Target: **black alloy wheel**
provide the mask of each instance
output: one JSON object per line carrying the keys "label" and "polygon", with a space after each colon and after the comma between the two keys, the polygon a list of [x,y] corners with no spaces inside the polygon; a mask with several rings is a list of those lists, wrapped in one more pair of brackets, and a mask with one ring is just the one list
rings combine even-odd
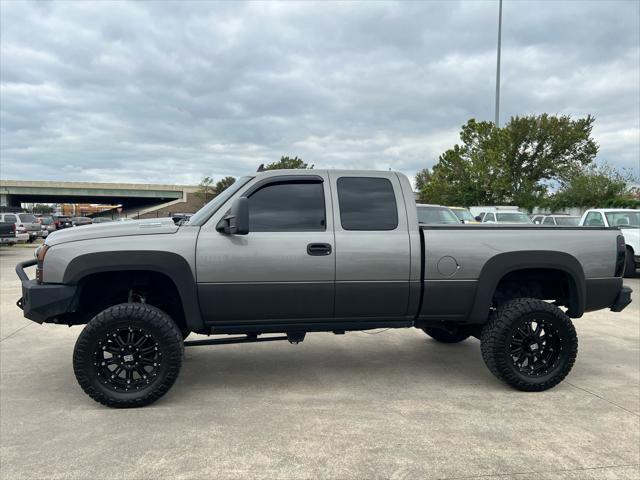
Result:
{"label": "black alloy wheel", "polygon": [[159,345],[155,338],[143,328],[123,327],[105,335],[97,344],[94,354],[94,365],[98,371],[97,375],[101,377],[104,385],[116,391],[138,390],[146,386],[157,377],[162,365],[162,354],[159,350]]}
{"label": "black alloy wheel", "polygon": [[572,369],[577,355],[578,343],[575,329],[569,317],[558,307],[542,300],[530,298],[519,298],[505,303],[496,309],[483,329],[481,337],[481,349],[483,358],[488,368],[496,377],[519,390],[528,391],[541,391],[549,389],[561,382]]}
{"label": "black alloy wheel", "polygon": [[554,368],[560,356],[562,345],[560,334],[554,326],[544,318],[538,318],[534,316],[522,321],[515,329],[511,337],[509,348],[513,363],[520,373],[530,376],[538,376],[547,374],[549,370]]}
{"label": "black alloy wheel", "polygon": [[85,327],[78,338],[74,351],[73,360],[74,371],[79,384],[88,395],[96,401],[111,407],[122,408],[138,407],[150,404],[165,394],[175,382],[181,368],[184,351],[183,339],[180,330],[173,320],[164,312],[157,308],[143,303],[126,303],[110,307],[96,315]]}

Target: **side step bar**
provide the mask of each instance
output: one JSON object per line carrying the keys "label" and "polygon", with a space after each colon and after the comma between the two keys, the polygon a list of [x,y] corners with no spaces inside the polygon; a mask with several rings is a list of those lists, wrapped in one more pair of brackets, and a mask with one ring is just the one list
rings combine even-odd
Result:
{"label": "side step bar", "polygon": [[250,343],[267,342],[288,340],[291,344],[297,344],[303,341],[306,332],[289,332],[286,336],[266,337],[261,338],[254,334],[249,334],[243,337],[220,338],[212,339],[185,341],[183,345],[186,347],[212,345],[219,345],[243,343]]}

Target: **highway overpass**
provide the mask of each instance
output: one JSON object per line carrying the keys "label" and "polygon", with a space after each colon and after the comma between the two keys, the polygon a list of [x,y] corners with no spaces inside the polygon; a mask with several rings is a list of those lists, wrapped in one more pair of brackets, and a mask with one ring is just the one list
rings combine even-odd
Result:
{"label": "highway overpass", "polygon": [[202,199],[194,194],[198,187],[178,185],[70,182],[8,180],[0,179],[0,206],[18,207],[23,203],[82,203],[105,204],[121,204],[124,212],[130,216],[151,217],[168,215],[170,213],[185,213],[197,210],[202,203]]}

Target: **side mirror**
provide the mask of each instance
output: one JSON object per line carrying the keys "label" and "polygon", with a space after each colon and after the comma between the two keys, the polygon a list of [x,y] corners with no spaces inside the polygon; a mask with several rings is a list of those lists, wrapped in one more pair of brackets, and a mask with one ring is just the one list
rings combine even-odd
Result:
{"label": "side mirror", "polygon": [[221,219],[216,228],[217,231],[223,233],[228,234],[245,235],[249,233],[249,201],[247,197],[238,197],[233,202],[228,214],[223,218]]}

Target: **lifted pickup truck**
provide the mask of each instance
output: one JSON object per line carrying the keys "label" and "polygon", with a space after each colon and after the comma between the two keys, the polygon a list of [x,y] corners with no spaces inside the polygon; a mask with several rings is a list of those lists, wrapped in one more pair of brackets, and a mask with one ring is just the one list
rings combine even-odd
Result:
{"label": "lifted pickup truck", "polygon": [[[483,359],[494,376],[518,389],[537,392],[557,385],[570,371],[577,355],[577,335],[570,318],[580,318],[584,312],[606,308],[619,312],[630,303],[630,290],[621,283],[626,254],[624,240],[617,229],[515,225],[419,225],[412,189],[408,178],[396,172],[275,170],[241,178],[199,211],[185,224],[178,226],[170,219],[96,225],[53,232],[37,252],[37,258],[16,266],[24,294],[18,302],[26,317],[39,323],[86,324],[77,341],[73,356],[74,371],[81,388],[95,400],[111,407],[135,407],[150,404],[169,390],[180,371],[185,346],[280,340],[300,343],[308,332],[417,327],[439,342],[456,343],[472,336],[480,339]],[[234,335],[184,342],[190,332],[209,335]],[[23,268],[37,264],[36,278],[30,281]]]}

